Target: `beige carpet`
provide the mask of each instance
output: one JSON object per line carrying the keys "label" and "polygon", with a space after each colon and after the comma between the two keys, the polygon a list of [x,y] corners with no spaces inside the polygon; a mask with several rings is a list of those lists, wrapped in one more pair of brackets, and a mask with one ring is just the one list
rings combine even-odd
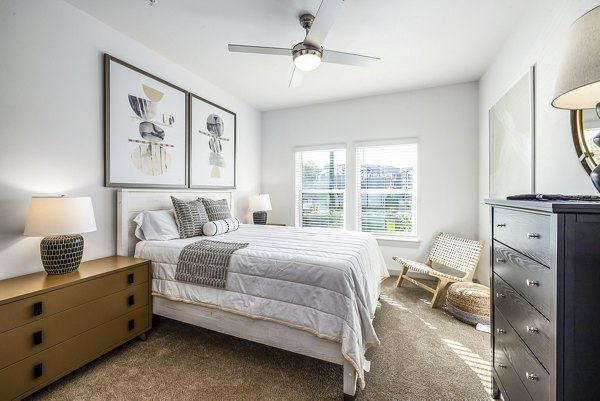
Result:
{"label": "beige carpet", "polygon": [[[136,339],[31,396],[31,400],[342,400],[342,370],[340,366],[249,342],[156,316],[153,329],[145,342]],[[467,400],[472,401],[489,399],[490,374],[489,361],[489,335],[456,320],[442,310],[431,310],[425,301],[431,298],[428,293],[409,284],[397,290],[393,285],[395,278],[385,281],[381,299],[381,306],[375,319],[375,326],[382,345],[367,351],[367,358],[372,361],[371,371],[366,376],[367,388],[358,391],[356,400]]]}

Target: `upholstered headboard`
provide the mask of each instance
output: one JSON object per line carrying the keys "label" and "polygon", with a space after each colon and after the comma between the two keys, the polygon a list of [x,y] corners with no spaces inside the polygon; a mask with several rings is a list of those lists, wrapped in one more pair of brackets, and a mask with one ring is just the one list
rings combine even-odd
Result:
{"label": "upholstered headboard", "polygon": [[231,192],[205,192],[185,190],[155,190],[133,189],[119,189],[117,193],[117,254],[124,256],[133,256],[135,248],[135,244],[139,241],[134,235],[135,227],[133,220],[140,211],[151,210],[172,209],[171,195],[183,200],[193,200],[200,197],[218,200],[219,199],[227,199],[231,210],[233,210],[233,198]]}

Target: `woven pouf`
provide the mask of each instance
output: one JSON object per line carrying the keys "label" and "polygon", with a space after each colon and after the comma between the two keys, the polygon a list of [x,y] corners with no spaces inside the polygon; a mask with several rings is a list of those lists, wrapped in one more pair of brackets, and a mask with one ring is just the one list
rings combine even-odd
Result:
{"label": "woven pouf", "polygon": [[489,325],[490,323],[490,288],[479,284],[467,282],[458,282],[450,285],[448,289],[446,302],[448,312],[458,319],[468,324],[475,325],[479,323]]}

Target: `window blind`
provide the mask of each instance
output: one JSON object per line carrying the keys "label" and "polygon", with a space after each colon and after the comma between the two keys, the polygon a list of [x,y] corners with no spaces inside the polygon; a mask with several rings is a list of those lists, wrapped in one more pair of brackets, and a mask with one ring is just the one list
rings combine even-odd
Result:
{"label": "window blind", "polygon": [[295,182],[296,206],[296,226],[344,228],[346,172],[346,154],[345,149],[329,149],[325,150],[313,150],[296,152]]}
{"label": "window blind", "polygon": [[357,201],[356,218],[358,231],[374,233],[386,236],[398,236],[415,237],[417,233],[417,215],[416,211],[417,199],[417,143],[402,143],[371,146],[356,146],[356,189]]}

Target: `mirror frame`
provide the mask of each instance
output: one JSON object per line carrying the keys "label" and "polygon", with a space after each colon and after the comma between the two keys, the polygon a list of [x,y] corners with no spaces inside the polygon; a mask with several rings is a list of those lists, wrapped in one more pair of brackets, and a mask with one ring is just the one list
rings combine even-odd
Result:
{"label": "mirror frame", "polygon": [[597,164],[585,141],[583,125],[583,110],[571,110],[571,126],[573,141],[578,158],[583,167],[589,175],[592,171],[592,170],[599,165]]}

